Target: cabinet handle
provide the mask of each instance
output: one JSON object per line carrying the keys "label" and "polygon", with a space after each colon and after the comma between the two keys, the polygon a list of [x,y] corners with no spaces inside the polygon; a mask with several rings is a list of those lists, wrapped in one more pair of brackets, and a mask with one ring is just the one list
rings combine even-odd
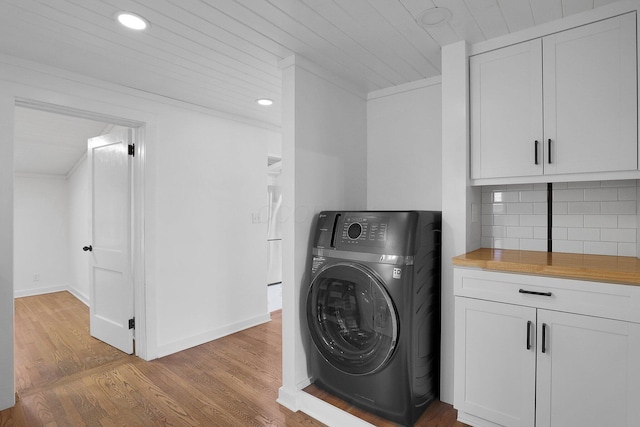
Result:
{"label": "cabinet handle", "polygon": [[547,348],[546,345],[546,335],[547,325],[544,323],[543,322],[542,329],[542,350],[541,348],[542,353],[546,353]]}
{"label": "cabinet handle", "polygon": [[551,150],[551,144],[552,140],[550,139],[548,139],[548,163],[550,164],[552,163]]}
{"label": "cabinet handle", "polygon": [[526,346],[527,350],[530,350],[531,348],[531,327],[532,323],[533,322],[529,321],[527,323],[527,337]]}
{"label": "cabinet handle", "polygon": [[550,292],[542,292],[530,291],[523,289],[519,289],[519,293],[524,294],[536,295],[541,296],[552,296],[552,293]]}
{"label": "cabinet handle", "polygon": [[537,140],[535,140],[534,145],[534,164],[537,165],[538,165],[538,147],[539,141]]}

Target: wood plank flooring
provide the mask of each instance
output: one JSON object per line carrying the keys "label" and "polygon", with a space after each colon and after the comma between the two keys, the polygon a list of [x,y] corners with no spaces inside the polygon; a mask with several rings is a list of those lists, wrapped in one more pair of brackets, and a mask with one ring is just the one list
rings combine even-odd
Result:
{"label": "wood plank flooring", "polygon": [[[124,354],[91,337],[88,330],[88,308],[67,292],[15,299],[15,354],[16,388],[19,399],[15,407],[0,412],[0,427],[73,426],[317,426],[323,425],[305,414],[292,412],[276,403],[278,389],[281,384],[281,312],[273,312],[271,322],[150,362]],[[426,427],[443,427],[464,426],[455,421],[456,411],[450,406],[436,401],[415,425]],[[395,425],[350,406],[312,386],[308,392],[339,406],[376,425],[385,427]]]}

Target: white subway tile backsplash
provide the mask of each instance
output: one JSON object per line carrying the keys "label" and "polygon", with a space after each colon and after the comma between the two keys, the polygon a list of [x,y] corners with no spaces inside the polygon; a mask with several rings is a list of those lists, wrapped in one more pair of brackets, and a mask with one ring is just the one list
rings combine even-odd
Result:
{"label": "white subway tile backsplash", "polygon": [[634,189],[637,185],[636,180],[611,180],[607,181],[600,181],[601,185],[601,187],[634,187]]}
{"label": "white subway tile backsplash", "polygon": [[519,202],[546,202],[547,198],[546,190],[544,191],[519,191]]}
{"label": "white subway tile backsplash", "polygon": [[492,207],[492,211],[494,215],[497,214],[506,214],[506,205],[504,204],[499,204],[493,203],[495,204],[489,205]]}
{"label": "white subway tile backsplash", "polygon": [[580,253],[578,254],[584,253],[584,242],[580,241],[557,240],[559,241],[554,240],[552,243],[553,247],[552,248],[553,252]]}
{"label": "white subway tile backsplash", "polygon": [[553,214],[568,214],[568,202],[558,202],[554,201],[553,203],[552,201],[552,210]]}
{"label": "white subway tile backsplash", "polygon": [[617,243],[609,242],[592,242],[584,241],[584,253],[587,254],[612,255],[617,255],[618,245]]}
{"label": "white subway tile backsplash", "polygon": [[547,225],[547,219],[546,215],[537,215],[519,215],[519,225],[522,226],[537,226],[539,227]]}
{"label": "white subway tile backsplash", "polygon": [[520,249],[519,244],[520,240],[516,238],[498,238],[494,239],[494,248],[509,249]]}
{"label": "white subway tile backsplash", "polygon": [[637,218],[639,218],[635,215],[619,215],[617,216],[618,220],[618,227],[621,228],[628,228],[637,229]]}
{"label": "white subway tile backsplash", "polygon": [[510,214],[533,214],[533,203],[507,203],[507,213]]}
{"label": "white subway tile backsplash", "polygon": [[566,201],[584,201],[584,189],[567,189],[565,190],[553,190],[553,201],[559,201],[557,202]]}
{"label": "white subway tile backsplash", "polygon": [[635,187],[624,187],[616,189],[618,190],[618,200],[624,201],[627,200],[637,200],[637,191]]}
{"label": "white subway tile backsplash", "polygon": [[559,227],[553,226],[552,229],[552,239],[553,241],[558,240],[567,240],[568,238],[568,228],[564,227]]}
{"label": "white subway tile backsplash", "polygon": [[[568,214],[601,214],[601,202],[588,202],[568,202]],[[613,203],[619,203],[617,202],[610,202]]]}
{"label": "white subway tile backsplash", "polygon": [[597,241],[601,240],[600,235],[600,229],[590,228],[568,228],[568,232],[567,239],[575,241]]}
{"label": "white subway tile backsplash", "polygon": [[520,250],[541,251],[547,251],[547,242],[545,238],[545,240],[535,239],[520,239]]}
{"label": "white subway tile backsplash", "polygon": [[554,227],[584,227],[584,215],[557,215],[553,214],[552,217],[552,223]]}
{"label": "white subway tile backsplash", "polygon": [[536,215],[542,215],[546,216],[547,214],[547,205],[546,201],[544,202],[537,202],[533,203],[533,214]]}
{"label": "white subway tile backsplash", "polygon": [[591,228],[618,228],[618,215],[584,215],[584,227]]}
{"label": "white subway tile backsplash", "polygon": [[[553,252],[586,253],[627,256],[637,256],[638,252],[637,238],[639,185],[637,180],[620,180],[616,181],[599,181],[564,183],[553,183],[552,228]],[[533,184],[489,186],[482,187],[482,230],[481,243],[483,247],[546,251],[547,247],[547,183]]]}
{"label": "white subway tile backsplash", "polygon": [[581,181],[579,182],[569,182],[567,186],[567,188],[571,189],[572,188],[594,188],[601,187],[601,181]]}
{"label": "white subway tile backsplash", "polygon": [[637,252],[637,248],[636,243],[618,243],[618,251],[617,255],[620,256],[631,256],[635,257]]}
{"label": "white subway tile backsplash", "polygon": [[490,225],[494,225],[494,215],[490,215],[482,214],[481,217],[481,223],[483,226]]}
{"label": "white subway tile backsplash", "polygon": [[603,229],[600,240],[609,242],[630,243],[636,242],[636,229]]}
{"label": "white subway tile backsplash", "polygon": [[507,237],[511,238],[532,239],[533,237],[533,227],[507,227]]}
{"label": "white subway tile backsplash", "polygon": [[604,214],[636,214],[637,210],[636,201],[618,201],[614,202],[602,202],[602,208],[601,212]]}
{"label": "white subway tile backsplash", "polygon": [[[544,227],[534,227],[534,239],[543,239],[546,243],[547,237],[547,228],[546,226]],[[545,247],[546,249],[546,244]]]}
{"label": "white subway tile backsplash", "polygon": [[500,191],[496,192],[493,192],[493,203],[500,203],[519,202],[519,193],[516,191]]}
{"label": "white subway tile backsplash", "polygon": [[519,226],[520,224],[520,216],[518,215],[494,215],[494,225],[507,226]]}
{"label": "white subway tile backsplash", "polygon": [[592,188],[584,190],[584,201],[614,201],[618,200],[618,188],[614,187],[609,188]]}

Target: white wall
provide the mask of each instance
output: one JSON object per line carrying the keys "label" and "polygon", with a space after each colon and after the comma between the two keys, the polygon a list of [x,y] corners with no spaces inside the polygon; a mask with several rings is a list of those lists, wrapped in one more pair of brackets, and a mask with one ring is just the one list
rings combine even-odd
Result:
{"label": "white wall", "polygon": [[91,243],[89,225],[89,181],[86,156],[77,163],[67,180],[68,191],[69,221],[69,255],[70,272],[69,291],[88,305],[90,292],[89,285],[90,272],[88,254],[80,249]]}
{"label": "white wall", "polygon": [[441,210],[442,204],[442,113],[441,78],[437,77],[370,93],[367,104],[367,209],[372,210]]}
{"label": "white wall", "polygon": [[266,140],[279,137],[279,130],[267,125],[238,118],[8,56],[0,56],[0,212],[0,410],[13,405],[13,175],[13,111],[16,98],[54,104],[144,124],[145,143],[135,160],[138,182],[144,180],[144,194],[137,202],[144,205],[145,216],[136,221],[138,234],[144,232],[144,262],[134,264],[137,296],[145,296],[145,304],[140,306],[141,297],[136,301],[136,314],[144,315],[135,334],[140,343],[144,342],[142,357],[150,359],[186,348],[269,319],[266,300],[266,223],[253,224],[251,213],[260,211],[266,202]]}
{"label": "white wall", "polygon": [[[283,384],[279,394],[279,402],[292,409],[312,412],[301,399],[300,389],[309,383],[304,346],[307,340],[306,326],[301,305],[309,282],[309,262],[310,238],[317,214],[321,210],[366,209],[366,99],[338,85],[340,80],[325,75],[324,71],[300,58],[289,58],[283,62],[283,243]],[[324,417],[335,408],[325,408],[325,412],[313,413],[318,416]]]}
{"label": "white wall", "polygon": [[19,175],[15,177],[14,194],[14,295],[18,297],[64,290],[68,288],[70,279],[69,250],[69,215],[67,182],[64,176],[31,176]]}
{"label": "white wall", "polygon": [[267,131],[193,112],[175,111],[159,124],[160,144],[156,147],[158,172],[156,189],[157,215],[157,318],[159,355],[167,354],[216,338],[222,333],[257,324],[267,319],[266,238],[266,224],[261,221],[252,223],[252,213],[258,213],[266,206],[267,174],[267,147],[264,140],[273,133]]}

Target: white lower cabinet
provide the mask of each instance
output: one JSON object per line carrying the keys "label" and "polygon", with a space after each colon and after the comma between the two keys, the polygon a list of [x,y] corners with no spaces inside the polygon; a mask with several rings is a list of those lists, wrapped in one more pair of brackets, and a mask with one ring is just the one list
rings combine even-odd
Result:
{"label": "white lower cabinet", "polygon": [[[466,292],[456,283],[455,354],[455,406],[459,414],[459,420],[473,426],[584,427],[594,426],[630,427],[640,425],[640,323],[606,318],[536,307],[554,305],[555,289],[548,287],[540,295],[523,294],[521,304],[508,303],[461,296]],[[521,287],[514,282],[514,291],[517,295]],[[488,292],[488,296],[500,298],[499,294]],[[456,274],[456,281],[460,281],[463,274]],[[579,301],[575,301],[577,307],[582,307]],[[603,292],[602,299],[610,296]]]}

